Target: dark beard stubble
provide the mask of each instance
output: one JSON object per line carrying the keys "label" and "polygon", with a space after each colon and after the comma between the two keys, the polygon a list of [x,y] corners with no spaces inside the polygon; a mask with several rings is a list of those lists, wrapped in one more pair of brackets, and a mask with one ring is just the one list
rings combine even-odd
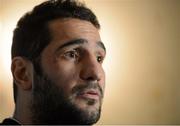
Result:
{"label": "dark beard stubble", "polygon": [[[33,90],[33,97],[30,108],[32,111],[32,118],[33,124],[57,124],[66,125],[64,124],[73,125],[91,125],[95,123],[99,120],[101,111],[101,107],[103,95],[103,91],[102,90],[99,86],[99,84],[92,83],[90,84],[85,84],[80,86],[76,86],[76,87],[72,89],[72,93],[77,93],[85,89],[92,88],[98,89],[100,91],[101,95],[100,105],[96,112],[90,112],[87,110],[82,110],[80,109],[74,104],[69,99],[65,98],[63,89],[57,86],[46,74],[42,75],[40,75],[35,72],[34,73],[34,86],[32,90]],[[87,104],[92,106],[95,102],[95,100],[89,99],[87,99]]]}

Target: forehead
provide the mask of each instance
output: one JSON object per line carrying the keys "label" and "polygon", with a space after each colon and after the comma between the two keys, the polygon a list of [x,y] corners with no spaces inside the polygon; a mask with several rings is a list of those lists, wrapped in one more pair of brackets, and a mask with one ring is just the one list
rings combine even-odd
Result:
{"label": "forehead", "polygon": [[51,36],[54,42],[55,41],[64,41],[72,39],[82,38],[86,39],[90,41],[99,41],[100,39],[100,37],[98,29],[90,22],[78,19],[71,18],[68,18],[64,19],[59,19],[49,22],[48,26],[50,31]]}

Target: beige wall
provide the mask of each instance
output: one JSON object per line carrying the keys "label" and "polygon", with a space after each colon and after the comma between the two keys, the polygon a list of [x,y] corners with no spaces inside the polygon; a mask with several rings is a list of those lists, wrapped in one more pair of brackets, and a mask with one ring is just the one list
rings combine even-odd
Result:
{"label": "beige wall", "polygon": [[[107,48],[107,57],[104,66],[107,75],[106,84],[106,94],[103,107],[102,117],[98,124],[180,124],[180,0],[87,0],[86,3],[97,15],[102,26],[101,32],[102,38]],[[0,0],[0,79],[0,120],[12,114],[14,105],[13,103],[12,90],[12,78],[9,67],[10,65],[10,48],[12,36],[12,31],[19,17],[24,13],[42,0]]]}

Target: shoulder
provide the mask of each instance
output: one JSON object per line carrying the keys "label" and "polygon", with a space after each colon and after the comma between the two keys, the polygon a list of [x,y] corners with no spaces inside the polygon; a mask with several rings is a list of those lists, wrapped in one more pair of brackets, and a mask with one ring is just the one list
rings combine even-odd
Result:
{"label": "shoulder", "polygon": [[0,125],[20,125],[18,122],[10,118],[6,118],[6,120],[5,118],[1,124],[0,122]]}

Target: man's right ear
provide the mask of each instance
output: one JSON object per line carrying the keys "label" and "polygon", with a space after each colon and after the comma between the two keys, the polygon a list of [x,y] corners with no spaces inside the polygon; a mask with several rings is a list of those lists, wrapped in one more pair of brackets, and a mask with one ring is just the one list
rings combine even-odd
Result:
{"label": "man's right ear", "polygon": [[33,66],[31,62],[31,61],[28,60],[22,57],[18,56],[19,57],[14,57],[12,60],[11,69],[14,80],[17,86],[24,90],[30,90],[32,88],[33,76]]}

